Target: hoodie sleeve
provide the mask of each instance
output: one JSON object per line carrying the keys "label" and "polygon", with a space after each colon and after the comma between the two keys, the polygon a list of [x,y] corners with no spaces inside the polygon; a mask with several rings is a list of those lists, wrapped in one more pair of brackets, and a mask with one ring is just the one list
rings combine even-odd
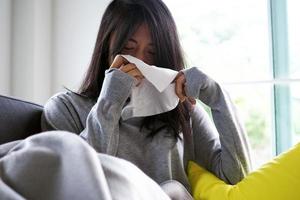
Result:
{"label": "hoodie sleeve", "polygon": [[231,100],[228,95],[219,84],[200,71],[198,68],[194,67],[183,71],[186,78],[186,84],[185,89],[187,96],[193,97],[199,99],[205,104],[210,107],[212,115],[213,121],[211,121],[208,115],[203,108],[198,105],[191,112],[193,137],[194,139],[194,149],[195,161],[203,166],[228,183],[234,184],[240,181],[250,170],[250,159],[249,146],[244,128],[237,115],[236,110]]}
{"label": "hoodie sleeve", "polygon": [[97,101],[88,114],[85,124],[85,129],[81,124],[79,115],[83,114],[77,109],[85,105],[78,102],[76,106],[77,110],[75,112],[74,103],[62,96],[54,96],[46,103],[42,117],[42,128],[45,130],[64,130],[77,133],[89,143],[96,151],[112,155],[116,155],[116,146],[118,142],[119,130],[119,122],[122,109],[126,101],[130,94],[132,86],[134,82],[134,78],[127,74],[117,69],[111,69],[106,71],[105,77],[100,95]]}

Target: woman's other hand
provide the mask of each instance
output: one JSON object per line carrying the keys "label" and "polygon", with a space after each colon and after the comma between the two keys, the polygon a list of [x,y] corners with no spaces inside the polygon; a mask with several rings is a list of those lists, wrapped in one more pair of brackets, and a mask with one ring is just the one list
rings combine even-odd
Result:
{"label": "woman's other hand", "polygon": [[144,77],[142,73],[140,71],[136,66],[135,64],[131,63],[130,63],[123,57],[119,55],[117,55],[114,59],[110,67],[111,68],[116,68],[130,75],[136,79],[137,81],[136,87],[137,86],[141,83],[141,82]]}
{"label": "woman's other hand", "polygon": [[183,72],[179,72],[176,77],[174,81],[175,83],[175,92],[178,97],[179,98],[181,102],[184,102],[187,98],[193,105],[197,102],[196,101],[195,99],[191,97],[187,97],[185,90],[185,85],[186,81],[185,76]]}

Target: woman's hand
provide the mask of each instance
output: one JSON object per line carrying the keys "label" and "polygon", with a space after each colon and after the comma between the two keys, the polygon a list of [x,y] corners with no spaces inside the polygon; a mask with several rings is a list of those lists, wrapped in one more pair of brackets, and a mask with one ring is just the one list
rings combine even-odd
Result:
{"label": "woman's hand", "polygon": [[187,98],[193,105],[197,102],[196,101],[195,99],[191,97],[187,97],[185,90],[185,86],[186,82],[185,76],[183,72],[179,72],[176,77],[174,81],[175,81],[175,92],[178,97],[179,98],[181,102],[184,102]]}
{"label": "woman's hand", "polygon": [[117,55],[114,59],[110,67],[111,68],[116,68],[130,75],[136,79],[137,81],[136,87],[137,86],[141,83],[141,82],[144,77],[142,73],[140,71],[136,66],[135,64],[131,63],[130,63],[123,57],[119,55]]}

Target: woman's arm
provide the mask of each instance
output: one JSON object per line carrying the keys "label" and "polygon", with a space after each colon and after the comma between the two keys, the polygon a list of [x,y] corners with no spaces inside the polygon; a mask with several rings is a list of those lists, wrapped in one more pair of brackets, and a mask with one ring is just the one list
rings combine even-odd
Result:
{"label": "woman's arm", "polygon": [[131,88],[135,79],[127,74],[117,69],[109,69],[106,73],[101,92],[97,101],[88,114],[85,128],[82,127],[79,115],[86,114],[78,112],[81,106],[87,106],[83,104],[81,105],[80,104],[76,105],[77,109],[74,109],[74,103],[58,97],[54,97],[49,100],[45,106],[42,118],[42,126],[44,130],[66,130],[71,132],[80,133],[80,136],[84,138],[90,145],[94,147],[96,151],[109,154],[114,155],[116,150],[115,148],[118,142],[119,124],[122,108],[130,94]]}
{"label": "woman's arm", "polygon": [[195,160],[222,179],[229,183],[234,184],[241,180],[249,171],[250,167],[250,162],[249,147],[246,138],[245,131],[238,118],[234,107],[229,97],[223,90],[218,83],[208,77],[197,68],[194,67],[183,71],[186,79],[185,90],[187,96],[197,98],[211,108],[214,125],[211,121],[205,111],[198,106],[191,112],[194,143]]}

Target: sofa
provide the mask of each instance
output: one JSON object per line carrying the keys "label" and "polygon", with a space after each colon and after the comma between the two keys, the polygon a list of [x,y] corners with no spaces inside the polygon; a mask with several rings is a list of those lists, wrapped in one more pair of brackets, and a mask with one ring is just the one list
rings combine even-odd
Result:
{"label": "sofa", "polygon": [[[31,199],[59,200],[72,199],[85,199],[89,200],[100,199],[106,200],[117,199],[129,199],[133,200],[146,199],[156,199],[169,200],[169,198],[157,184],[134,165],[127,161],[104,154],[97,154],[95,150],[80,138],[70,133],[62,131],[54,132],[45,132],[42,134],[34,134],[41,132],[40,122],[43,106],[29,102],[14,98],[0,95],[0,144],[7,143],[0,146],[0,180],[0,200],[5,199],[14,199],[18,200]],[[18,142],[6,143],[8,142],[26,138],[32,135],[33,136],[19,143]]]}
{"label": "sofa", "polygon": [[1,144],[16,140],[23,139],[33,134],[41,132],[40,120],[43,109],[43,106],[15,98],[6,96],[0,95],[0,144]]}

